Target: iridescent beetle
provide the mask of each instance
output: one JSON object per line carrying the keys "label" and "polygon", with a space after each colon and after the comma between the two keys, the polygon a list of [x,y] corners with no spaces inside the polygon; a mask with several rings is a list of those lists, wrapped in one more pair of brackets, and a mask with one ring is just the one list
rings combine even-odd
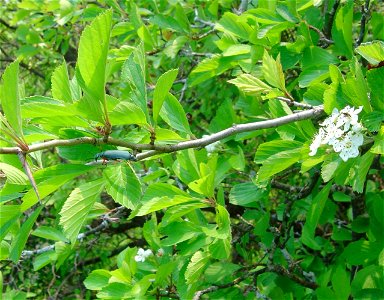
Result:
{"label": "iridescent beetle", "polygon": [[128,151],[116,150],[106,150],[106,151],[99,153],[98,152],[95,156],[95,161],[99,160],[97,159],[102,159],[104,165],[107,161],[112,160],[117,161],[121,160],[130,161],[135,161],[137,160],[135,156],[129,152]]}

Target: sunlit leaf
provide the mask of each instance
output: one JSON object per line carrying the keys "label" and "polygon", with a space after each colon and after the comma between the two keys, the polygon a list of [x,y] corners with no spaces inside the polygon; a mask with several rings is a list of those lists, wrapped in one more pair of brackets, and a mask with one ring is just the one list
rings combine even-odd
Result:
{"label": "sunlit leaf", "polygon": [[60,212],[60,225],[63,227],[65,236],[70,240],[73,245],[76,241],[79,233],[82,227],[86,221],[87,216],[94,204],[98,198],[104,186],[104,179],[99,179],[94,181],[83,184],[73,190],[68,198],[65,203]]}
{"label": "sunlit leaf", "polygon": [[155,122],[156,123],[157,123],[157,119],[160,111],[162,107],[164,101],[174,81],[175,80],[178,73],[178,69],[174,69],[168,71],[160,76],[156,84],[153,97],[153,118]]}

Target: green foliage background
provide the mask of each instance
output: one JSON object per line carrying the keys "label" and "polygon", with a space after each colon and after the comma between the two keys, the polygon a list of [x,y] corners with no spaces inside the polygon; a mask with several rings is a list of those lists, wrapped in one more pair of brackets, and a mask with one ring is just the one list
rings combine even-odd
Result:
{"label": "green foliage background", "polygon": [[[198,1],[58,0],[9,0],[0,7],[1,130],[0,143],[1,194],[0,207],[0,285],[4,299],[168,299],[384,299],[384,294],[384,193],[384,124],[384,42],[383,9],[381,1],[321,0]],[[347,105],[364,108],[359,117],[366,129],[366,137],[359,156],[344,163],[336,153],[322,147],[315,156],[309,156],[309,147],[322,119],[335,108],[341,109]],[[94,155],[108,149],[130,150],[139,160],[131,162],[94,162]],[[154,253],[143,262],[135,260],[139,248],[150,249]],[[267,120],[272,120],[263,127],[251,127]]]}

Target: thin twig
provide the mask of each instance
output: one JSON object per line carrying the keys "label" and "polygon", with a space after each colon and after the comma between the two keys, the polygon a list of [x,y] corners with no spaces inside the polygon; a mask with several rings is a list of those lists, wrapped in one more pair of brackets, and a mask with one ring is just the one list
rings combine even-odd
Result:
{"label": "thin twig", "polygon": [[316,27],[308,24],[308,27],[313,30],[317,32],[318,33],[320,37],[320,41],[324,42],[328,45],[327,46],[334,43],[334,41],[330,39],[327,38],[323,32]]}
{"label": "thin twig", "polygon": [[308,109],[312,109],[315,108],[311,105],[303,103],[297,102],[285,97],[277,97],[277,99],[278,99],[285,102],[289,104],[289,106],[293,106],[300,107]]}
{"label": "thin twig", "polygon": [[246,0],[241,0],[241,2],[238,9],[235,9],[235,13],[238,15],[240,15],[246,11],[247,10],[248,2],[250,1]]}
{"label": "thin twig", "polygon": [[327,39],[331,39],[331,32],[333,24],[334,19],[339,5],[340,4],[340,0],[335,0],[334,4],[330,12],[327,13],[328,17],[328,19],[326,23],[325,24],[324,30],[324,34]]}
{"label": "thin twig", "polygon": [[366,0],[364,4],[364,5],[361,6],[361,12],[362,14],[361,19],[361,23],[359,36],[355,44],[355,47],[359,46],[362,42],[365,34],[366,23],[369,15],[369,10],[370,0]]}

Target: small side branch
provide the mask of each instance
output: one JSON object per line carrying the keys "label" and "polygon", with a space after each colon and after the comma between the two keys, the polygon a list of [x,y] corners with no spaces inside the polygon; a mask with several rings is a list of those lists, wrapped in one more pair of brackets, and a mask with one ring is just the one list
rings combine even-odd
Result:
{"label": "small side branch", "polygon": [[366,0],[364,4],[364,5],[361,6],[361,11],[362,15],[361,18],[360,31],[359,36],[355,44],[355,47],[359,46],[362,42],[365,34],[366,24],[367,20],[369,16],[369,10],[370,0]]}
{"label": "small side branch", "polygon": [[331,32],[334,20],[338,7],[340,4],[340,0],[335,0],[334,4],[332,8],[327,14],[327,19],[324,28],[324,34],[326,38],[330,40],[331,38]]}

